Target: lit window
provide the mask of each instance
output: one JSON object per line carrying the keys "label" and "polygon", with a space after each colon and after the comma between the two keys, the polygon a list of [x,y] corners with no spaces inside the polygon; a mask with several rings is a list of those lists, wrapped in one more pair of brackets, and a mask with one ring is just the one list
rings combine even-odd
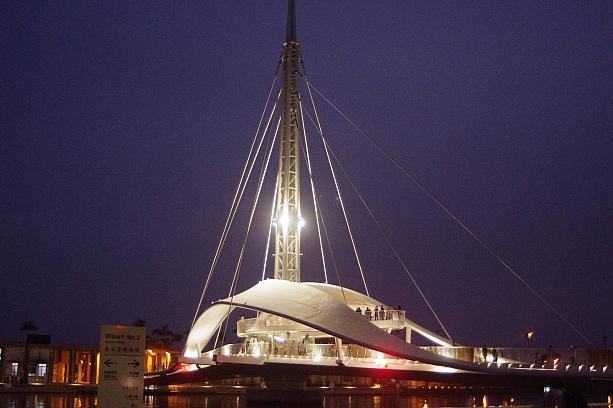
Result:
{"label": "lit window", "polygon": [[47,364],[43,363],[40,363],[37,365],[36,376],[41,377],[45,376],[47,372]]}
{"label": "lit window", "polygon": [[18,375],[19,363],[17,362],[13,362],[11,365],[11,376],[16,376]]}

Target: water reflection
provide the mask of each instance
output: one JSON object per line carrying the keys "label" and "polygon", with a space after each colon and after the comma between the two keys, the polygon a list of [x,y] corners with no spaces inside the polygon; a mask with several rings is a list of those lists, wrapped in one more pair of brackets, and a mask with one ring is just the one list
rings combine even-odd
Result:
{"label": "water reflection", "polygon": [[246,399],[243,395],[184,395],[166,395],[146,396],[144,407],[147,408],[231,408],[247,408]]}
{"label": "water reflection", "polygon": [[13,408],[96,408],[96,399],[95,395],[77,395],[71,394],[67,395],[49,394],[0,394],[0,407]]}
{"label": "water reflection", "polygon": [[[334,396],[326,396],[324,407],[327,408],[424,408],[455,407],[467,407],[471,408],[475,407],[474,402],[478,400],[481,402],[483,396],[461,395],[437,396],[436,397],[383,395],[379,396],[344,396],[336,395]],[[512,406],[511,399],[516,400],[512,397],[502,396],[497,397],[492,396],[487,400],[491,402],[489,406]],[[539,400],[535,397],[525,400],[525,404],[531,404]]]}
{"label": "water reflection", "polygon": [[[499,406],[530,405],[541,402],[541,396],[535,395],[524,396],[495,394],[461,395],[413,396],[379,395],[375,396],[357,395],[327,395],[324,400],[324,408],[423,408],[454,407],[466,407],[470,408]],[[165,395],[145,396],[143,408],[248,408],[247,400],[244,394],[217,395],[202,395],[177,394]],[[95,395],[24,394],[0,393],[0,408],[95,408],[97,403]],[[605,408],[611,408],[611,396],[590,400]]]}

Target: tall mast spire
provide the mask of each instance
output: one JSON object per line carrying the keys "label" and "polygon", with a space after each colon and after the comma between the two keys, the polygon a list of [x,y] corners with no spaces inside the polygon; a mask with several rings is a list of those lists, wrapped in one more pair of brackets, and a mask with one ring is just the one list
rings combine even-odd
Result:
{"label": "tall mast spire", "polygon": [[274,278],[300,282],[300,232],[303,222],[300,209],[300,146],[299,123],[301,123],[299,103],[297,67],[301,61],[300,47],[296,35],[295,0],[289,0],[286,39],[282,49],[281,63],[283,67],[283,78],[281,96],[283,107],[279,153],[279,162],[277,196],[275,212],[276,227],[275,260]]}
{"label": "tall mast spire", "polygon": [[289,0],[288,3],[287,27],[286,34],[286,42],[297,42],[296,33],[296,21],[295,4],[295,0]]}

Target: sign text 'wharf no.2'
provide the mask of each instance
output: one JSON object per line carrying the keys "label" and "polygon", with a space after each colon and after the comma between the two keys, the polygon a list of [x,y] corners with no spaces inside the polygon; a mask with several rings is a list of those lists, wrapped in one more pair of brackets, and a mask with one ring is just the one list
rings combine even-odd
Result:
{"label": "sign text 'wharf no.2'", "polygon": [[98,388],[98,407],[103,408],[142,408],[144,380],[144,355],[146,331],[144,327],[137,327],[105,325],[101,327],[100,348],[100,372]]}

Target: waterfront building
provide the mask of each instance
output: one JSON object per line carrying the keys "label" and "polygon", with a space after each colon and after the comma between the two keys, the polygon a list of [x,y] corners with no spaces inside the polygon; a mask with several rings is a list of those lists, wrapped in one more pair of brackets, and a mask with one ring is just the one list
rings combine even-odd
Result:
{"label": "waterfront building", "polygon": [[24,342],[8,342],[0,344],[0,370],[2,381],[6,383],[26,383],[25,378],[27,378],[27,383],[36,384],[46,383],[50,382],[50,372],[52,365],[53,357],[53,351],[51,345],[47,344],[28,344]]}
{"label": "waterfront building", "polygon": [[[0,342],[0,383],[9,384],[97,384],[99,379],[100,355],[98,346],[77,344],[53,344],[49,341],[43,342],[29,341],[21,342],[12,342]],[[150,372],[166,370],[175,364],[180,353],[176,350],[156,347],[145,349],[145,371]],[[29,337],[30,341],[33,337]]]}

